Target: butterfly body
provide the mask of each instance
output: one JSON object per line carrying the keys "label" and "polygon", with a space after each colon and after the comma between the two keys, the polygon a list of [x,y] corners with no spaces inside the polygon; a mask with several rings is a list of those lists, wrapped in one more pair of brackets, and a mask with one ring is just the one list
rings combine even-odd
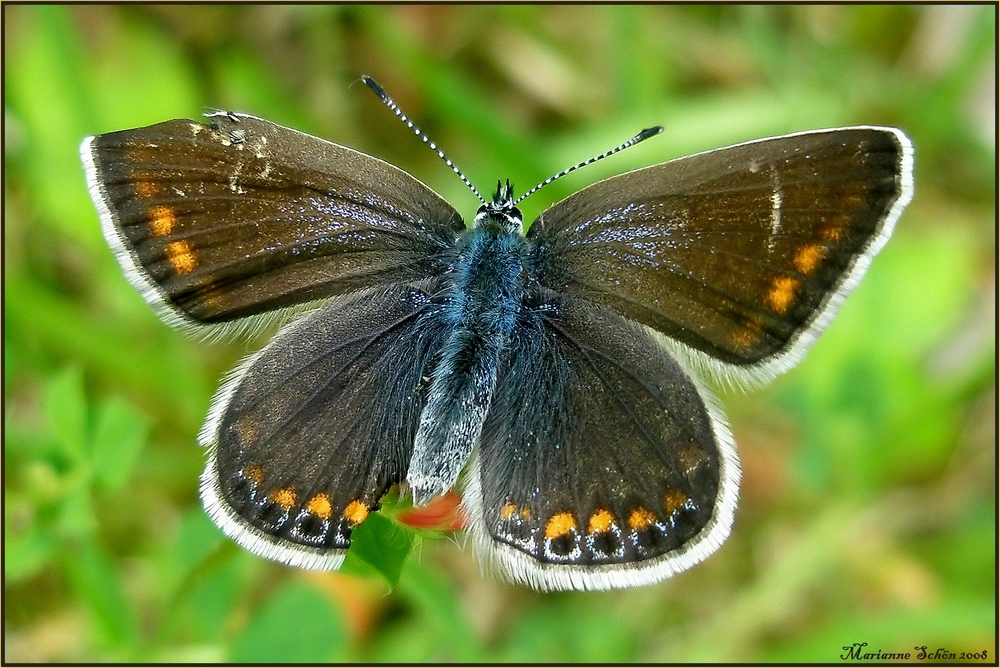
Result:
{"label": "butterfly body", "polygon": [[890,128],[861,127],[809,132],[741,144],[645,168],[594,184],[545,210],[525,233],[508,184],[480,209],[469,229],[453,207],[408,173],[370,156],[251,116],[217,111],[205,125],[182,119],[88,138],[80,148],[90,187],[109,243],[135,287],[169,323],[208,334],[252,327],[268,314],[298,315],[222,381],[199,438],[209,455],[200,490],[206,509],[223,531],[256,553],[297,567],[338,568],[354,533],[393,485],[403,485],[420,504],[454,486],[465,469],[463,500],[481,557],[510,578],[543,589],[603,589],[656,582],[704,560],[726,540],[735,515],[740,475],[733,439],[714,398],[692,369],[739,382],[765,380],[795,364],[832,318],[889,236],[912,191],[912,147],[903,133]]}
{"label": "butterfly body", "polygon": [[452,488],[478,442],[496,384],[501,359],[507,352],[511,336],[522,320],[531,317],[531,301],[538,288],[531,266],[530,246],[520,231],[520,214],[515,210],[504,212],[499,205],[503,200],[498,190],[496,203],[483,207],[474,227],[459,234],[448,264],[440,291],[433,299],[435,307],[422,317],[441,321],[437,325],[447,332],[436,362],[427,405],[422,413],[408,475],[415,503],[424,503]]}

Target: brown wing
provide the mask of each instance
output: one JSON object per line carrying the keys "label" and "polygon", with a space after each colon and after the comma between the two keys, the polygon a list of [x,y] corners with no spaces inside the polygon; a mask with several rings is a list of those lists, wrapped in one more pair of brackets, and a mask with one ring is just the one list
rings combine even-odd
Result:
{"label": "brown wing", "polygon": [[652,583],[702,561],[725,541],[734,517],[740,474],[731,436],[710,397],[652,337],[649,331],[613,312],[573,297],[554,296],[516,331],[501,367],[466,496],[480,550],[513,579],[543,589],[601,589]]}
{"label": "brown wing", "polygon": [[169,322],[185,325],[223,323],[382,283],[401,283],[435,275],[437,259],[465,226],[457,212],[429,188],[399,169],[362,153],[250,116],[220,112],[212,115],[209,126],[182,119],[86,139],[81,148],[92,195],[102,217],[105,233],[132,281]]}
{"label": "brown wing", "polygon": [[537,244],[541,283],[549,288],[602,304],[653,328],[718,362],[724,371],[743,369],[750,378],[768,377],[794,364],[828,322],[887,239],[912,190],[912,148],[906,137],[895,129],[862,127],[804,133],[756,141],[676,160],[602,181],[543,211],[528,233]]}

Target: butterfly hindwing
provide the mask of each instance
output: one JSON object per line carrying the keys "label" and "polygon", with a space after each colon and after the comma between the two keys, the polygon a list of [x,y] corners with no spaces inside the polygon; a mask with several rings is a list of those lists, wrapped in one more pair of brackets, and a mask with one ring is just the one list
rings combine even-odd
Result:
{"label": "butterfly hindwing", "polygon": [[601,303],[684,344],[711,367],[763,380],[793,365],[825,326],[887,240],[912,191],[912,147],[903,133],[889,128],[860,127],[802,133],[746,143],[645,168],[599,182],[559,202],[541,214],[527,235],[537,243],[541,282],[551,289]]}
{"label": "butterfly hindwing", "polygon": [[732,523],[739,480],[738,465],[729,430],[712,406],[710,396],[696,385],[646,329],[605,308],[573,298],[556,297],[525,322],[511,341],[484,428],[466,499],[471,507],[480,550],[513,579],[544,589],[620,587],[656,581],[697,563],[722,544]]}
{"label": "butterfly hindwing", "polygon": [[440,273],[436,258],[465,227],[456,211],[434,192],[400,169],[365,154],[248,115],[216,112],[208,125],[182,119],[88,138],[80,147],[91,192],[101,215],[105,235],[133,283],[168,322],[188,327],[225,323],[380,284],[422,279]]}
{"label": "butterfly hindwing", "polygon": [[263,556],[308,568],[336,568],[349,545],[351,531],[374,510],[389,487],[405,479],[419,417],[424,405],[430,365],[442,337],[436,318],[426,316],[430,308],[427,293],[414,287],[392,286],[381,290],[331,302],[285,327],[262,351],[248,359],[219,390],[201,437],[211,454],[202,481],[202,496],[209,514],[235,541]]}

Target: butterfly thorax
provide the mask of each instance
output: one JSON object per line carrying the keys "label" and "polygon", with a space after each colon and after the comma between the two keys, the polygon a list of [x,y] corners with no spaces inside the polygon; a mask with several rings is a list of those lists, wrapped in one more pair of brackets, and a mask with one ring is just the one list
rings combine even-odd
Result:
{"label": "butterfly thorax", "polygon": [[464,232],[455,246],[443,287],[437,298],[438,306],[429,317],[441,317],[450,330],[438,354],[428,399],[422,413],[407,478],[412,488],[415,503],[420,504],[452,488],[479,438],[492,398],[502,355],[526,300],[528,281],[529,244],[520,231],[520,213],[511,206],[503,209],[485,205],[476,217],[476,226]]}

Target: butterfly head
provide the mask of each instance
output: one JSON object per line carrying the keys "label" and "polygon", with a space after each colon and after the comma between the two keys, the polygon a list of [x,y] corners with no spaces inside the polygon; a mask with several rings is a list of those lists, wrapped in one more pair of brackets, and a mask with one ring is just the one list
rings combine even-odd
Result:
{"label": "butterfly head", "polygon": [[513,187],[508,179],[504,184],[499,181],[491,202],[483,205],[478,210],[474,220],[474,227],[492,227],[508,232],[521,232],[523,227],[523,216],[519,209],[514,206],[514,194]]}

